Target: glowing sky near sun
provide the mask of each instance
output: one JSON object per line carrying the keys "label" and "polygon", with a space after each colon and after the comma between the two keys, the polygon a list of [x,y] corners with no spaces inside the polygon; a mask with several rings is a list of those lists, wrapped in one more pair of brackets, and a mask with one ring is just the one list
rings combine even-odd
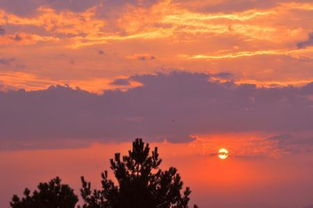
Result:
{"label": "glowing sky near sun", "polygon": [[[160,155],[163,160],[162,167],[176,166],[184,181],[184,185],[192,187],[192,201],[202,207],[245,208],[253,207],[257,208],[286,207],[291,208],[298,207],[303,208],[303,205],[310,205],[312,197],[313,185],[311,179],[313,157],[312,153],[308,154],[293,155],[280,153],[280,156],[268,154],[268,149],[275,150],[275,145],[264,142],[255,151],[252,147],[260,142],[258,138],[250,139],[250,145],[242,146],[243,142],[238,142],[234,136],[226,135],[218,135],[214,138],[205,138],[188,144],[152,143],[150,147],[159,146]],[[1,199],[8,200],[13,193],[22,193],[24,187],[34,188],[38,181],[46,181],[57,175],[61,176],[65,183],[69,183],[79,194],[80,182],[80,176],[84,176],[91,180],[94,187],[100,187],[100,172],[109,168],[109,160],[117,152],[125,154],[130,147],[131,143],[121,143],[117,144],[94,144],[89,147],[83,148],[56,150],[47,150],[7,152],[0,152],[0,167],[3,167],[0,176],[5,179],[0,187]],[[221,160],[216,156],[217,147],[226,143],[232,151],[232,156],[225,160]],[[6,202],[1,200],[0,205],[7,206]],[[109,176],[112,177],[113,173],[109,171]]]}

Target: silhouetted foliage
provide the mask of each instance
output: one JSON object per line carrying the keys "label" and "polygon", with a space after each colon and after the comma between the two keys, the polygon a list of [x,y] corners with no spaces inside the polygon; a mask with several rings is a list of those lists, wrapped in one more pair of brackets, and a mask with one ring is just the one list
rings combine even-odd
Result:
{"label": "silhouetted foliage", "polygon": [[91,183],[86,181],[84,177],[82,177],[82,186],[81,193],[84,203],[83,208],[188,208],[189,196],[191,192],[188,187],[183,191],[183,183],[180,176],[175,168],[172,167],[165,171],[162,171],[159,167],[161,163],[161,159],[159,159],[158,149],[156,148],[150,153],[149,144],[145,144],[141,139],[136,139],[133,143],[132,149],[127,156],[121,157],[119,153],[115,153],[115,158],[110,160],[112,170],[119,185],[115,185],[113,181],[108,178],[108,173],[106,170],[102,175],[102,190],[91,190]]}
{"label": "silhouetted foliage", "polygon": [[61,180],[58,176],[47,183],[40,183],[38,186],[38,190],[36,190],[31,194],[30,190],[26,188],[24,192],[24,197],[20,198],[16,195],[14,195],[10,204],[12,208],[74,208],[78,201],[78,197],[74,193],[73,189],[66,185],[61,184]]}

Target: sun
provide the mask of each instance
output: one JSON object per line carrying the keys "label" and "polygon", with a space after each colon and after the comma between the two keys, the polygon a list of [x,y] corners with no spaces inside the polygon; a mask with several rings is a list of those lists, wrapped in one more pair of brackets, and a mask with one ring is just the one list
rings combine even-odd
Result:
{"label": "sun", "polygon": [[218,155],[219,159],[224,160],[228,158],[229,156],[229,151],[226,149],[225,148],[221,148],[220,150],[219,148]]}

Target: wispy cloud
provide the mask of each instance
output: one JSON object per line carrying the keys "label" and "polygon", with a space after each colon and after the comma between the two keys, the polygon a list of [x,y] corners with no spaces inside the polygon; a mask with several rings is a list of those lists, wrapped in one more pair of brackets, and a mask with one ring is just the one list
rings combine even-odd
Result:
{"label": "wispy cloud", "polygon": [[[310,10],[313,4],[309,2],[281,1],[267,1],[262,3],[248,0],[244,6],[242,2],[220,1],[177,1],[173,0],[149,1],[131,1],[115,2],[91,0],[78,5],[70,1],[38,2],[29,2],[31,6],[24,8],[33,11],[27,14],[13,9],[9,5],[15,5],[7,1],[0,5],[0,42],[6,57],[15,57],[28,67],[23,69],[23,73],[32,74],[36,77],[45,77],[53,83],[60,83],[64,81],[79,84],[82,89],[100,90],[101,81],[105,80],[106,85],[110,83],[114,77],[124,76],[128,77],[136,74],[153,73],[165,69],[180,69],[192,72],[207,71],[228,72],[236,75],[240,82],[269,83],[298,83],[312,79],[312,73],[309,69],[313,66],[310,35],[306,41],[306,35],[310,34],[311,26],[305,20],[311,18]],[[2,77],[2,83],[9,83],[6,77]],[[98,51],[97,56],[93,56],[94,51]],[[34,88],[23,85],[28,90]],[[254,69],[248,69],[253,63]],[[41,85],[43,90],[47,85]],[[264,61],[269,64],[263,66]],[[94,80],[95,85],[89,80]]]}

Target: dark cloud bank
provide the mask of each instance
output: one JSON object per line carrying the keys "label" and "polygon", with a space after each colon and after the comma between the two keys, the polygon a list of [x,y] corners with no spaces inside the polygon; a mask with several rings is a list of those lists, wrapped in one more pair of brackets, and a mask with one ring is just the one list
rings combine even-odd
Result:
{"label": "dark cloud bank", "polygon": [[1,105],[0,112],[0,149],[11,149],[10,144],[21,142],[41,141],[50,143],[56,139],[68,140],[72,139],[84,141],[95,140],[103,142],[131,140],[136,137],[150,138],[152,140],[161,140],[166,139],[172,142],[186,142],[191,141],[190,135],[202,133],[213,133],[259,131],[271,132],[285,135],[269,138],[280,141],[286,137],[286,143],[291,144],[290,137],[284,134],[294,134],[311,131],[313,126],[313,83],[300,87],[266,88],[257,88],[253,85],[237,85],[231,82],[223,83],[209,80],[212,75],[192,73],[174,72],[168,74],[146,75],[129,78],[140,82],[144,85],[124,92],[117,90],[107,91],[101,95],[92,94],[78,89],[72,89],[68,87],[56,86],[40,91],[26,92],[22,90],[16,91],[0,92],[0,101]]}

